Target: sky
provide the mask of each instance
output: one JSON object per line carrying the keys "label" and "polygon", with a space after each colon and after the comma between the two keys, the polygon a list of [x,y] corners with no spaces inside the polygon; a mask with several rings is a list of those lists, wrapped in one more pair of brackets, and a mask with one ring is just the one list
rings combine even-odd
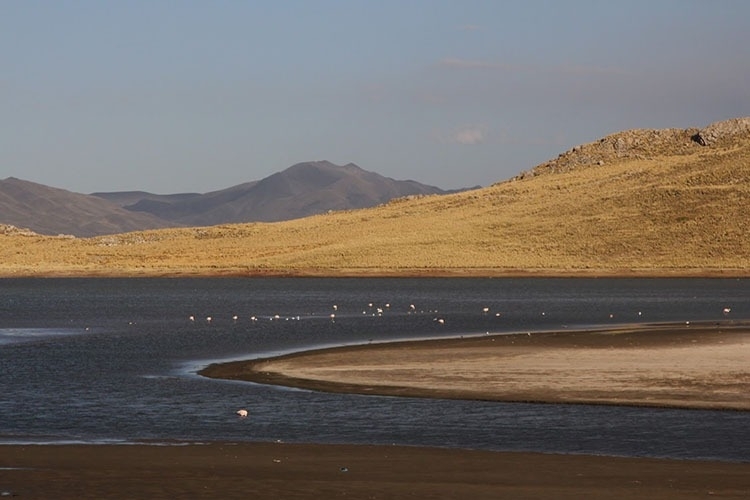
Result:
{"label": "sky", "polygon": [[299,162],[322,160],[358,166],[398,180],[409,179],[446,189],[486,185],[508,179],[575,146],[624,129],[701,127],[727,118],[750,116],[750,1],[632,0],[625,2],[585,0],[368,0],[166,1],[162,0],[78,1],[3,0],[0,4],[0,180],[11,176],[77,192],[142,190],[157,193],[208,192],[263,178]]}

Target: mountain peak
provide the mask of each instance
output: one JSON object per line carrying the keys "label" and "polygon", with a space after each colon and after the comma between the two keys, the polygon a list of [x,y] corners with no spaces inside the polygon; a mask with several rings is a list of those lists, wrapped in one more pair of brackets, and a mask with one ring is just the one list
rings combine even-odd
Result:
{"label": "mountain peak", "polygon": [[341,166],[325,160],[298,163],[263,179],[204,194],[191,193],[160,195],[142,191],[114,192],[102,192],[86,195],[46,186],[10,177],[0,183],[0,223],[29,228],[38,233],[50,235],[63,233],[79,236],[90,236],[156,228],[188,226],[207,226],[227,223],[289,220],[330,211],[364,208],[384,203],[392,199],[410,195],[444,193],[441,189],[409,181],[397,181],[363,169],[352,163]]}

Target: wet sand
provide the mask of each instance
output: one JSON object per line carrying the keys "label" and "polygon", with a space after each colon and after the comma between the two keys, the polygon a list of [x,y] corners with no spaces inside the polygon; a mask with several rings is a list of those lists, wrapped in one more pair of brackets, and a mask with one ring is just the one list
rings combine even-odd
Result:
{"label": "wet sand", "polygon": [[612,330],[521,334],[353,346],[298,353],[274,358],[212,365],[200,372],[210,377],[244,380],[327,391],[407,396],[526,402],[575,403],[750,410],[750,327],[747,323],[726,321],[706,324],[635,325]]}
{"label": "wet sand", "polygon": [[212,443],[179,446],[105,445],[54,445],[0,446],[0,495],[28,499],[242,498],[265,499],[292,498],[296,499],[347,498],[389,499],[401,498],[467,499],[523,498],[528,499],[632,498],[677,499],[714,497],[727,498],[748,498],[750,494],[750,464],[723,463],[522,453],[509,453],[386,446],[310,445],[263,443]]}

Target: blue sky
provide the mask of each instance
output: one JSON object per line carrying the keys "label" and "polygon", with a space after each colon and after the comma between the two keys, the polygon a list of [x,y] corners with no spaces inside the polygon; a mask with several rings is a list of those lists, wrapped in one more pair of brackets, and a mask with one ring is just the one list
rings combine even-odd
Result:
{"label": "blue sky", "polygon": [[0,178],[12,176],[78,192],[144,190],[159,193],[206,192],[265,177],[301,161],[326,159],[341,165],[350,162],[395,179],[411,179],[448,189],[501,182],[572,147],[623,129],[703,126],[715,121],[750,114],[750,3],[744,0],[698,1],[478,1],[402,0],[214,1],[56,1],[6,0],[0,3]]}

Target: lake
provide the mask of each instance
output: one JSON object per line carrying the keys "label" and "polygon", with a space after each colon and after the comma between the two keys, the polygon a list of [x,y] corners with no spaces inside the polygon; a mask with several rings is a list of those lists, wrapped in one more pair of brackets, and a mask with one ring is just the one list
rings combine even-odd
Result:
{"label": "lake", "polygon": [[[750,279],[462,279],[404,279],[236,278],[92,279],[0,279],[0,443],[88,443],[250,441],[401,444],[503,450],[750,461],[750,412],[683,410],[580,405],[555,405],[462,401],[333,394],[210,379],[195,374],[210,362],[259,357],[325,346],[466,335],[589,328],[635,323],[727,320],[723,308],[731,307],[731,319],[750,319]],[[251,416],[241,420],[234,412],[248,407]]]}

